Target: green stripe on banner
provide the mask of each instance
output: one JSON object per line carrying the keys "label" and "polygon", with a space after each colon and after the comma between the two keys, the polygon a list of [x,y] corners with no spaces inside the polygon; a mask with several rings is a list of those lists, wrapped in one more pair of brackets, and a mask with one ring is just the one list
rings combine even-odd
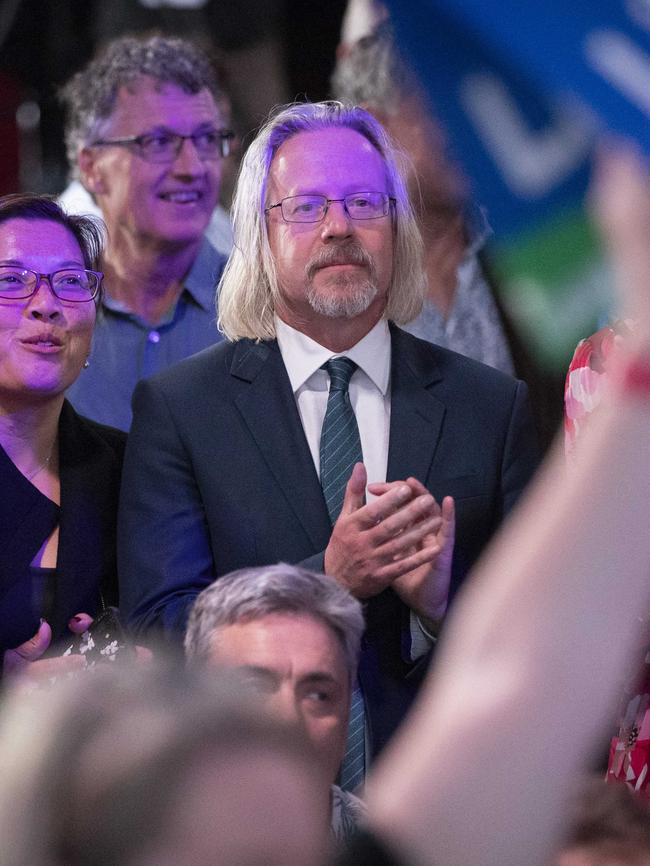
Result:
{"label": "green stripe on banner", "polygon": [[527,341],[532,352],[544,366],[551,370],[564,370],[579,339],[595,330],[600,320],[613,305],[611,281],[597,237],[584,209],[580,208],[560,215],[548,222],[505,243],[493,244],[490,249],[490,256],[504,305]]}

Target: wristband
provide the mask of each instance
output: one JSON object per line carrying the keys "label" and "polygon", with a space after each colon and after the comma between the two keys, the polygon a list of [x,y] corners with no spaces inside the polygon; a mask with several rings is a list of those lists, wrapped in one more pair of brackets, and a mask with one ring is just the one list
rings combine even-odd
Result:
{"label": "wristband", "polygon": [[650,395],[650,359],[638,358],[625,365],[621,372],[620,379],[620,384],[621,390],[625,393],[645,395]]}

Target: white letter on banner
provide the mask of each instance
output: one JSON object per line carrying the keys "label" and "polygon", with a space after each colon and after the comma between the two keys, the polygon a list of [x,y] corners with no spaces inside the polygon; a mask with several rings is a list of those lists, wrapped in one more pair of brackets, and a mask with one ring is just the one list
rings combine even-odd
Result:
{"label": "white letter on banner", "polygon": [[650,4],[649,0],[626,0],[625,5],[625,10],[632,21],[638,26],[650,31]]}
{"label": "white letter on banner", "polygon": [[464,77],[460,89],[461,103],[477,131],[479,138],[499,169],[507,186],[519,197],[531,199],[544,197],[580,165],[591,148],[593,123],[589,121],[587,112],[576,105],[571,115],[566,108],[555,110],[552,124],[539,131],[529,127],[502,79],[488,74],[475,74]]}
{"label": "white letter on banner", "polygon": [[585,42],[585,55],[588,62],[598,73],[640,108],[645,114],[650,114],[650,62],[646,54],[625,35],[614,30],[599,30],[588,35]]}

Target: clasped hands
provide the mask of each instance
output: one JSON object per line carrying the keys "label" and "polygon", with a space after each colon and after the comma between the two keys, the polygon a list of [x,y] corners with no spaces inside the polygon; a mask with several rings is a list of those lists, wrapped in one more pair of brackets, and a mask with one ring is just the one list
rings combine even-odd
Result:
{"label": "clasped hands", "polygon": [[372,597],[390,586],[415,613],[434,623],[440,621],[446,612],[451,572],[455,532],[455,510],[453,497],[445,497],[440,506],[418,479],[409,478],[404,481],[370,483],[367,490],[377,498],[368,503],[364,502],[367,477],[364,465],[357,462],[348,482],[340,515],[334,526],[324,559],[324,570],[348,588],[353,595],[360,599]]}

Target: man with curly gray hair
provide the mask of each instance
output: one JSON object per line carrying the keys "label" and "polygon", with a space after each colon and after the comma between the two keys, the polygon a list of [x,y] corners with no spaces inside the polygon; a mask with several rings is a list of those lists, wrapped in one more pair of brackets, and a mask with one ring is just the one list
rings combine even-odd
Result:
{"label": "man with curly gray hair", "polygon": [[214,288],[224,261],[204,235],[218,199],[224,157],[228,156],[231,133],[225,127],[222,95],[209,57],[190,41],[160,36],[124,37],[112,41],[62,89],[61,96],[67,110],[66,143],[72,171],[95,201],[107,226],[107,244],[102,261],[107,292],[96,333],[89,367],[69,395],[77,410],[99,421],[127,429],[131,419],[130,400],[136,381],[220,340],[215,325]]}
{"label": "man with curly gray hair", "polygon": [[[406,334],[397,325],[418,314],[424,293],[420,237],[395,149],[380,124],[362,108],[336,102],[292,104],[276,112],[251,144],[242,163],[233,209],[235,245],[219,287],[220,324],[229,340],[138,385],[134,398],[134,416],[123,476],[120,528],[121,607],[137,632],[161,629],[172,639],[184,630],[189,608],[200,590],[231,570],[286,560],[324,573],[364,601],[367,626],[353,706],[349,753],[343,763],[342,786],[353,791],[365,773],[363,717],[372,754],[380,750],[406,712],[448,603],[450,584],[454,590],[535,469],[536,451],[524,385],[497,371]],[[454,501],[457,497],[458,531],[454,556]]]}

